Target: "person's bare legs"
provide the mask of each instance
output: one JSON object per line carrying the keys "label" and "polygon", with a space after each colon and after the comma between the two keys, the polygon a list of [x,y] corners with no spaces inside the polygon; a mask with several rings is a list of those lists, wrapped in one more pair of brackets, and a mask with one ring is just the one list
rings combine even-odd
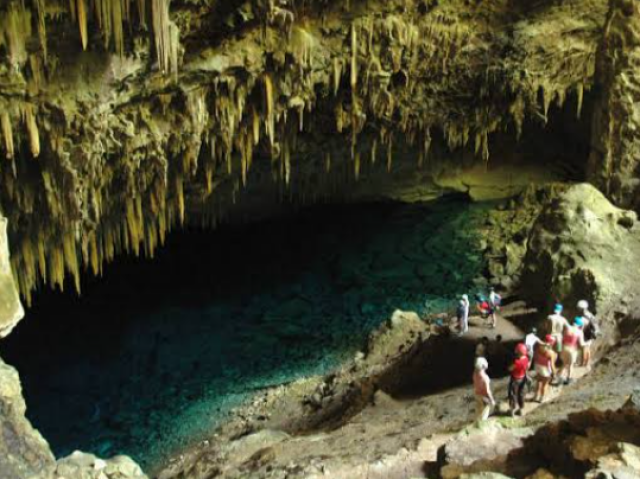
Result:
{"label": "person's bare legs", "polygon": [[590,364],[591,354],[591,346],[586,346],[583,348],[583,352],[582,367],[589,368]]}
{"label": "person's bare legs", "polygon": [[541,393],[539,399],[540,402],[542,403],[545,399],[548,388],[548,386],[551,380],[550,376],[549,378],[544,378],[541,382]]}

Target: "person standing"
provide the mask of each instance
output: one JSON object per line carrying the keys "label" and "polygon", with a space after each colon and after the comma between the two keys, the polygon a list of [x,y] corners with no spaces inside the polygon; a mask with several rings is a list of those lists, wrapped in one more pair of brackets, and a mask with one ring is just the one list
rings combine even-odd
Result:
{"label": "person standing", "polygon": [[510,379],[508,391],[508,397],[512,416],[523,414],[525,389],[526,384],[527,372],[529,365],[529,361],[527,355],[527,349],[525,343],[519,343],[515,349],[516,357],[509,369],[510,373]]}
{"label": "person standing", "polygon": [[600,332],[599,325],[597,319],[593,313],[589,311],[589,303],[585,300],[580,300],[577,305],[580,316],[584,319],[583,333],[584,339],[584,344],[582,348],[582,366],[587,368],[590,367],[591,351],[591,347],[594,340],[596,339]]}
{"label": "person standing", "polygon": [[468,326],[470,304],[468,296],[469,295],[463,294],[459,303],[457,310],[457,317],[459,325],[459,335],[462,335],[468,332],[469,324]]}
{"label": "person standing", "polygon": [[562,362],[562,367],[559,376],[564,376],[564,384],[566,385],[572,383],[572,372],[577,360],[579,348],[584,347],[584,338],[582,328],[584,326],[584,322],[583,318],[578,316],[574,320],[573,325],[567,325],[564,330],[563,335],[563,344],[561,356]]}
{"label": "person standing", "polygon": [[532,362],[534,354],[534,349],[537,344],[542,344],[542,340],[537,336],[537,328],[531,328],[530,332],[525,337],[524,343],[527,348],[527,355],[530,363]]}
{"label": "person standing", "polygon": [[564,328],[569,325],[568,320],[562,315],[563,307],[561,304],[556,304],[554,308],[553,314],[549,315],[547,319],[547,333],[554,337],[555,341],[555,351],[559,354],[562,350],[562,343]]}
{"label": "person standing", "polygon": [[491,327],[496,329],[497,323],[497,316],[496,314],[500,307],[502,299],[500,295],[497,293],[493,287],[491,287],[489,297],[489,315],[491,322]]}
{"label": "person standing", "polygon": [[556,374],[556,368],[555,364],[558,356],[554,350],[555,340],[554,336],[548,334],[545,338],[545,342],[537,344],[534,354],[534,364],[536,375],[537,387],[535,401],[541,403],[544,401],[548,387],[552,379]]}
{"label": "person standing", "polygon": [[495,406],[495,401],[491,389],[490,379],[487,373],[488,363],[484,357],[478,357],[475,361],[475,370],[473,376],[474,392],[476,404],[476,420],[483,421],[487,420],[491,414]]}

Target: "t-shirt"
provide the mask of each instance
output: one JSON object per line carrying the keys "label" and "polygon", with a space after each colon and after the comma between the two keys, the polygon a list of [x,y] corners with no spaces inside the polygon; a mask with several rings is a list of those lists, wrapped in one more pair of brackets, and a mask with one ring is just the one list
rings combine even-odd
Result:
{"label": "t-shirt", "polygon": [[560,314],[553,314],[547,317],[550,324],[550,334],[554,334],[558,335],[562,334],[564,329],[568,324],[567,319]]}
{"label": "t-shirt", "polygon": [[500,306],[501,302],[501,296],[494,292],[491,292],[489,296],[489,301],[492,306],[497,307],[495,306]]}
{"label": "t-shirt", "polygon": [[515,360],[513,364],[513,368],[511,372],[511,377],[515,379],[521,379],[525,377],[526,373],[529,368],[529,359],[525,356],[521,356]]}
{"label": "t-shirt", "polygon": [[542,342],[538,336],[533,333],[529,333],[525,338],[525,344],[529,353],[529,354],[533,354],[534,346],[539,343],[543,343]]}
{"label": "t-shirt", "polygon": [[578,346],[582,347],[584,344],[584,340],[583,333],[581,329],[575,326],[569,326],[565,327],[563,338],[563,346],[570,348],[577,348]]}
{"label": "t-shirt", "polygon": [[476,370],[473,375],[474,393],[481,396],[487,397],[489,389],[490,383],[490,379],[486,372],[482,370]]}

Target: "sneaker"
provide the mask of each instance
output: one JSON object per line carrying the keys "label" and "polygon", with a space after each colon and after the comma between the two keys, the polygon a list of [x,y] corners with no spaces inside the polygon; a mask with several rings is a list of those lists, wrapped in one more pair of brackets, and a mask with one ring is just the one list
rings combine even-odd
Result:
{"label": "sneaker", "polygon": [[519,416],[523,416],[523,411],[520,409],[516,411],[515,414],[515,415]]}

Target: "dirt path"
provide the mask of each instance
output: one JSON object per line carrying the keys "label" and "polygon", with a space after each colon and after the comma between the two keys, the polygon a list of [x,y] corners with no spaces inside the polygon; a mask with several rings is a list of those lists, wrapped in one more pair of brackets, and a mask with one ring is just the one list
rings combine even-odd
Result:
{"label": "dirt path", "polygon": [[[474,423],[475,411],[471,380],[475,347],[480,338],[487,336],[493,345],[488,354],[490,364],[509,358],[514,344],[524,338],[523,327],[539,313],[515,301],[505,306],[499,318],[496,330],[487,328],[478,317],[472,317],[470,332],[462,337],[455,335],[438,337],[439,344],[435,350],[443,356],[444,362],[435,361],[437,368],[403,370],[397,374],[455,376],[458,385],[415,395],[398,395],[392,390],[378,390],[373,396],[373,400],[336,429],[317,431],[306,435],[290,436],[276,431],[262,430],[268,440],[249,454],[244,450],[232,460],[227,456],[223,463],[220,478],[276,478],[389,479],[405,479],[426,476],[425,464],[435,462],[440,448],[466,428]],[[541,424],[552,411],[558,416],[564,416],[579,406],[582,410],[599,392],[596,385],[583,394],[588,399],[565,399],[566,393],[575,391],[582,387],[586,370],[577,367],[574,385],[552,388],[546,402],[542,405],[531,402],[532,394],[528,395],[524,417],[514,419],[514,424]],[[493,379],[494,395],[499,403],[499,410],[506,412],[508,378],[489,372]],[[488,421],[502,421],[504,417],[497,415]],[[621,400],[612,397],[610,403],[614,405]],[[499,344],[494,340],[500,334],[503,339]],[[537,414],[538,409],[544,411],[543,415]],[[451,360],[452,355],[461,355]]]}

